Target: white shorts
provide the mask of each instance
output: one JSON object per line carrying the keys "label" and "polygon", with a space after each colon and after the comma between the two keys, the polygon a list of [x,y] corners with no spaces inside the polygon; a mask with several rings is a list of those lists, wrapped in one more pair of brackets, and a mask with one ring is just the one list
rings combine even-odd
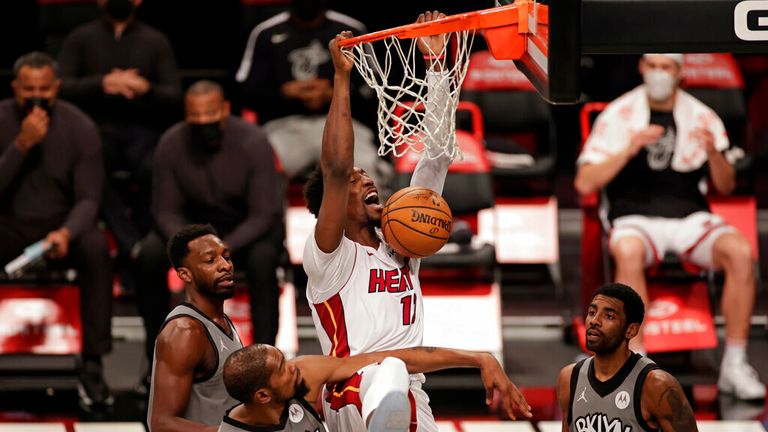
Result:
{"label": "white shorts", "polygon": [[[322,399],[324,415],[329,431],[340,432],[356,432],[368,430],[362,418],[362,401],[365,396],[361,391],[364,375],[366,380],[371,379],[376,372],[378,364],[372,364],[361,369],[352,377],[344,383],[339,383],[330,388],[326,386],[323,391]],[[408,394],[412,411],[410,432],[439,432],[429,404],[429,398],[421,387],[425,379],[423,374],[412,374],[410,378],[410,390]]]}
{"label": "white shorts", "polygon": [[732,226],[727,224],[720,216],[707,212],[697,212],[681,219],[652,217],[633,215],[620,217],[614,220],[610,234],[609,243],[612,249],[617,240],[627,237],[639,237],[645,245],[645,263],[646,267],[657,265],[668,251],[676,253],[682,261],[704,268],[713,268],[712,248],[717,238],[723,234],[738,231]]}

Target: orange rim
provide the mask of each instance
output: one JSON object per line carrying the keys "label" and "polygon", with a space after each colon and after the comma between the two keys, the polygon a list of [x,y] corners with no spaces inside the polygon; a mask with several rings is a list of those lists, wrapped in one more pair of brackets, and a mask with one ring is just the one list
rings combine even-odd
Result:
{"label": "orange rim", "polygon": [[391,37],[396,37],[402,39],[414,38],[467,30],[488,29],[513,25],[521,22],[525,23],[528,7],[534,3],[530,0],[516,0],[515,3],[488,9],[463,13],[424,23],[414,23],[366,34],[343,40],[339,43],[339,47],[351,47],[359,44],[379,41]]}

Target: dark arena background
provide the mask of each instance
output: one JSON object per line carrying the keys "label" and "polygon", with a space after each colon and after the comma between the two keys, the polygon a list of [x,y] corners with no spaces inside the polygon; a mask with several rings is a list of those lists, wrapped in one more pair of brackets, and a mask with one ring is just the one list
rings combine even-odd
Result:
{"label": "dark arena background", "polygon": [[[444,196],[454,210],[454,225],[467,229],[467,240],[448,251],[462,257],[436,256],[422,271],[426,314],[425,344],[492,352],[532,405],[534,418],[523,421],[509,421],[496,403],[486,407],[480,375],[471,370],[453,370],[429,374],[425,385],[440,431],[475,432],[506,431],[560,431],[562,417],[555,388],[560,368],[586,356],[583,346],[585,305],[593,289],[610,280],[612,265],[600,220],[597,195],[581,197],[574,187],[576,159],[593,122],[605,104],[642,83],[637,64],[644,52],[686,52],[684,87],[721,116],[732,145],[742,148],[745,156],[736,166],[737,180],[732,198],[710,200],[712,209],[740,230],[751,246],[755,260],[756,297],[749,330],[748,360],[764,383],[768,380],[768,63],[768,2],[751,0],[550,0],[549,65],[532,87],[530,64],[506,62],[493,65],[485,77],[471,67],[460,98],[478,104],[484,122],[483,155],[491,165],[471,180],[448,180]],[[76,282],[39,267],[17,279],[0,272],[0,431],[145,431],[147,398],[138,388],[149,367],[144,355],[144,325],[137,308],[135,285],[123,282],[132,266],[113,246],[112,352],[104,357],[104,374],[115,400],[111,407],[86,407],[79,401],[77,368],[81,329],[78,317],[64,312],[78,309]],[[648,283],[657,288],[647,312],[646,333],[656,336],[647,342],[649,356],[678,379],[694,411],[700,431],[756,432],[768,430],[768,406],[764,401],[743,401],[719,392],[717,383],[726,330],[720,304],[723,282],[722,272],[687,272],[674,257]],[[289,7],[289,0],[143,0],[136,18],[165,34],[171,42],[183,90],[202,78],[222,84],[235,116],[243,113],[247,103],[235,78],[249,35],[256,25]],[[0,98],[11,98],[14,60],[31,51],[43,51],[56,58],[69,31],[104,14],[95,0],[3,0],[0,5]],[[291,178],[279,199],[285,201],[286,250],[278,270],[281,287],[278,345],[288,356],[322,353],[305,293],[307,279],[301,264],[303,245],[315,221],[304,209],[300,189],[307,176]],[[355,18],[374,31],[411,23],[424,10],[438,10],[448,15],[493,7],[493,0],[352,1],[328,0],[329,8]],[[238,275],[239,290],[226,312],[251,335],[247,292]],[[484,82],[495,73],[519,80],[508,89]],[[168,125],[184,119],[183,103],[167,111]],[[375,129],[375,109],[360,110],[362,122]],[[486,43],[478,35],[472,52],[482,55]],[[183,300],[182,286],[176,281],[172,302]],[[8,208],[8,199],[0,190],[0,215]],[[462,114],[457,119],[459,130],[473,121]],[[549,90],[547,104],[536,90]],[[130,191],[131,179],[117,178]]]}

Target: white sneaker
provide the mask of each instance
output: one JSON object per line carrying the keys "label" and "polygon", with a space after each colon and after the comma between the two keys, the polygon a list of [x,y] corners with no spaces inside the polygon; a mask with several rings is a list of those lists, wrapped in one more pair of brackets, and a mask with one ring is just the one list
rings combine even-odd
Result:
{"label": "white sneaker", "polygon": [[721,369],[718,384],[719,390],[724,393],[733,394],[737,399],[744,400],[753,400],[764,399],[766,396],[766,386],[760,381],[757,373],[754,368],[745,361],[739,362],[725,362],[721,365]]}
{"label": "white sneaker", "polygon": [[410,429],[411,407],[407,396],[405,393],[393,391],[385,396],[371,415],[371,419],[368,428],[368,432],[406,432]]}

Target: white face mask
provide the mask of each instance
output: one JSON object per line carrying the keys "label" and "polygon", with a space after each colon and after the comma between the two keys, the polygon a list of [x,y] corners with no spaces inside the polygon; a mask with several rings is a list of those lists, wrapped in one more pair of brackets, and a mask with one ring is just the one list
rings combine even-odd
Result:
{"label": "white face mask", "polygon": [[643,77],[650,99],[658,102],[665,101],[673,95],[675,89],[676,83],[674,76],[670,73],[659,70],[652,70],[645,73]]}

